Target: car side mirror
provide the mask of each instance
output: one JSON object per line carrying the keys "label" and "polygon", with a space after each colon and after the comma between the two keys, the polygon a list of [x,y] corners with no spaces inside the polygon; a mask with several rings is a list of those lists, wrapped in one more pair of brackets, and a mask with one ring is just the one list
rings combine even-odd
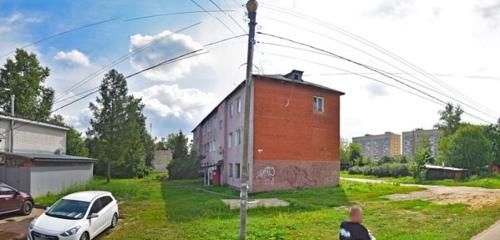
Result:
{"label": "car side mirror", "polygon": [[100,216],[96,213],[93,213],[89,215],[88,218],[89,219],[96,218]]}

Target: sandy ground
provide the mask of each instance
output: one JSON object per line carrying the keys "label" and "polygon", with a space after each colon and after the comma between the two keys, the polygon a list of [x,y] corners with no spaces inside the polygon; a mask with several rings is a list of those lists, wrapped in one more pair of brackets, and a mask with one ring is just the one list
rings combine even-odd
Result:
{"label": "sandy ground", "polygon": [[[427,200],[437,204],[466,204],[472,209],[478,209],[490,206],[500,202],[500,189],[489,189],[477,187],[447,186],[429,185],[407,184],[401,184],[401,186],[417,186],[427,189],[422,191],[417,191],[406,194],[395,194],[387,196],[389,199],[396,200],[413,200],[418,199]],[[341,178],[345,180],[372,183],[388,183],[387,181],[379,180],[349,178]]]}
{"label": "sandy ground", "polygon": [[[263,208],[274,207],[285,207],[289,206],[289,203],[283,200],[282,200],[275,198],[270,198],[266,199],[259,199],[249,200],[247,204],[247,207],[251,209],[252,208],[265,207]],[[222,200],[224,204],[229,206],[231,210],[232,209],[239,209],[240,207],[240,200],[238,199],[224,199]]]}
{"label": "sandy ground", "polygon": [[33,218],[37,217],[43,213],[44,209],[35,208],[29,216],[21,216],[13,214],[0,215],[0,240],[10,240],[27,239],[27,234],[28,226],[30,222]]}

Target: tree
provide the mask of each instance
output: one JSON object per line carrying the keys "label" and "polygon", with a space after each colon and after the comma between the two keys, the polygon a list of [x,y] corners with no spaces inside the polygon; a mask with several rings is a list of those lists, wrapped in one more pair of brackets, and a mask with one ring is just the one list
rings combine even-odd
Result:
{"label": "tree", "polygon": [[461,116],[464,112],[459,105],[455,106],[453,104],[449,103],[448,103],[443,111],[439,111],[440,117],[439,122],[434,126],[441,130],[444,137],[447,137],[451,135],[456,131],[457,131],[461,124]]}
{"label": "tree", "polygon": [[485,127],[485,135],[491,143],[492,151],[493,162],[498,165],[500,165],[500,120],[499,118],[499,122],[496,124]]}
{"label": "tree", "polygon": [[71,155],[87,157],[89,153],[83,137],[82,137],[80,132],[79,132],[75,129],[71,127],[70,127],[68,131],[67,130],[66,141],[66,154]]}
{"label": "tree", "polygon": [[63,126],[66,126],[65,122],[64,124],[64,119],[62,115],[55,114],[53,115],[48,118],[48,122],[52,124]]}
{"label": "tree", "polygon": [[434,164],[435,160],[432,156],[431,143],[430,139],[428,135],[422,134],[417,141],[416,144],[415,159],[419,158],[420,157],[425,157],[427,161],[425,162],[428,163]]}
{"label": "tree", "polygon": [[127,146],[123,164],[125,165],[120,168],[123,172],[121,175],[128,177],[142,177],[146,175],[147,171],[145,161],[145,149],[141,133],[142,111],[143,106],[138,99],[133,99],[129,99],[130,103],[127,107],[127,118],[124,131],[127,131],[124,135],[125,139],[123,144]]}
{"label": "tree", "polygon": [[416,151],[415,156],[415,160],[413,164],[412,165],[412,173],[414,178],[419,181],[425,179],[426,171],[424,168],[424,165],[430,163],[434,162],[430,148],[421,148]]}
{"label": "tree", "polygon": [[167,141],[166,145],[168,149],[172,151],[172,159],[180,159],[178,160],[186,159],[188,155],[188,138],[184,135],[182,131],[180,129],[179,133],[173,133],[168,135]]}
{"label": "tree", "polygon": [[167,149],[172,150],[172,160],[167,167],[170,179],[181,179],[194,178],[199,176],[200,163],[198,154],[192,149],[188,154],[188,140],[186,136],[180,130],[179,133],[175,133],[169,134],[166,143]]}
{"label": "tree", "polygon": [[35,54],[29,53],[22,49],[17,49],[14,60],[8,58],[3,68],[0,68],[0,107],[3,111],[10,112],[10,95],[15,94],[15,114],[36,120],[47,120],[53,103],[54,93],[53,89],[47,87],[43,84],[50,73],[49,68],[41,66]]}
{"label": "tree", "polygon": [[[444,153],[448,149],[449,141],[449,137],[456,132],[461,125],[461,115],[464,113],[460,106],[455,106],[449,102],[443,111],[439,111],[440,117],[439,122],[434,126],[439,129],[441,134],[439,143],[438,148],[440,153]],[[439,154],[439,162],[445,162],[444,154]]]}
{"label": "tree", "polygon": [[485,136],[481,127],[472,125],[464,125],[457,130],[450,138],[448,148],[445,152],[445,158],[448,164],[455,167],[469,169],[473,172],[477,173],[486,165],[491,163],[493,159],[492,152],[492,144]]}
{"label": "tree", "polygon": [[340,159],[341,163],[345,164],[349,164],[349,143],[347,139],[341,139],[340,150]]}
{"label": "tree", "polygon": [[111,70],[105,76],[100,87],[100,96],[96,98],[96,103],[91,103],[90,106],[93,116],[90,123],[91,125],[87,133],[89,137],[87,144],[91,155],[99,160],[96,167],[96,172],[106,176],[107,182],[113,177],[143,177],[149,173],[148,163],[150,164],[153,158],[153,141],[146,128],[146,118],[143,113],[144,105],[141,100],[129,95],[126,80],[124,76],[115,70]]}
{"label": "tree", "polygon": [[127,94],[128,90],[124,76],[113,69],[105,75],[100,87],[100,96],[96,98],[96,103],[90,103],[89,107],[93,115],[87,135],[95,140],[94,144],[96,144],[91,152],[95,158],[99,159],[97,166],[99,171],[106,169],[105,173],[107,182],[110,182],[111,176],[111,168],[114,163],[119,163],[124,161],[124,157],[127,149],[122,143],[124,139],[124,129],[126,121],[126,107],[128,98]]}
{"label": "tree", "polygon": [[351,165],[355,165],[356,162],[362,160],[363,158],[361,151],[361,147],[358,144],[352,143],[350,144],[349,145],[348,151],[349,159],[349,163],[350,161]]}

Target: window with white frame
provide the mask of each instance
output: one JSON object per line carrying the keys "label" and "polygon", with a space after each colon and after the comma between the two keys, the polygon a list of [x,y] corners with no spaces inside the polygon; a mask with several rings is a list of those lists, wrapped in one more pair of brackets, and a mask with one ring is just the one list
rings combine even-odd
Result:
{"label": "window with white frame", "polygon": [[233,134],[231,131],[229,134],[228,144],[228,148],[231,148],[233,145]]}
{"label": "window with white frame", "polygon": [[240,164],[238,163],[235,164],[235,169],[236,173],[235,174],[236,178],[240,178],[240,170],[241,172],[240,168]]}
{"label": "window with white frame", "polygon": [[242,108],[242,104],[241,99],[242,98],[238,97],[236,103],[236,111],[239,113],[241,113]]}
{"label": "window with white frame", "polygon": [[231,101],[229,108],[229,116],[232,117],[233,117],[235,109],[234,103],[232,102]]}
{"label": "window with white frame", "polygon": [[313,107],[315,112],[324,112],[324,98],[322,97],[315,96],[313,99]]}
{"label": "window with white frame", "polygon": [[235,145],[240,145],[242,141],[241,130],[239,129],[237,130],[236,130]]}
{"label": "window with white frame", "polygon": [[234,172],[233,168],[233,164],[231,163],[229,163],[229,177],[233,177],[233,170]]}

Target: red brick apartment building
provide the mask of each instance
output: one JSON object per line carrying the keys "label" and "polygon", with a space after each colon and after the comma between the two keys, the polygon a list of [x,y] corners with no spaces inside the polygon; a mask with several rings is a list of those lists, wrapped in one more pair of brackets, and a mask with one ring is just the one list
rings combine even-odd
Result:
{"label": "red brick apartment building", "polygon": [[[338,185],[340,162],[339,154],[340,142],[340,96],[345,93],[326,87],[302,80],[302,71],[294,70],[286,75],[254,75],[254,82],[251,95],[249,156],[250,188],[251,192],[271,191],[281,189],[307,188]],[[242,157],[244,82],[242,82],[213,109],[193,130],[193,146],[201,155],[205,184],[225,185],[237,188],[240,186],[241,165]]]}

